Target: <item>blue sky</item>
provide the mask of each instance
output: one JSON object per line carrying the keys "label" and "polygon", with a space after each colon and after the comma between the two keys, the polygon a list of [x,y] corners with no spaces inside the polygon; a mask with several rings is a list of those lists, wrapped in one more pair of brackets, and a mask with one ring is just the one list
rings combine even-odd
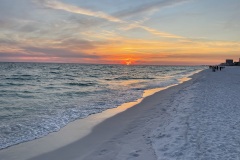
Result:
{"label": "blue sky", "polygon": [[138,64],[206,64],[219,63],[223,61],[227,58],[232,58],[236,61],[240,55],[240,0],[117,0],[91,0],[87,1],[83,0],[0,0],[0,61],[26,61],[49,62],[100,63],[124,63],[127,61]]}

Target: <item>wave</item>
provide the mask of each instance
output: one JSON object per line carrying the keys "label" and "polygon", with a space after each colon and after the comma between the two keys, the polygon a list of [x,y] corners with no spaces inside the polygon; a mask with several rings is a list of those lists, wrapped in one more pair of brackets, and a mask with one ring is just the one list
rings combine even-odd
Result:
{"label": "wave", "polygon": [[55,74],[60,74],[62,72],[58,72],[52,71],[48,73]]}
{"label": "wave", "polygon": [[[143,95],[144,90],[162,87],[178,83],[177,79],[183,74],[190,73],[196,69],[187,68],[185,73],[184,69],[180,74],[177,68],[164,67],[132,66],[128,67],[118,66],[85,65],[45,64],[35,64],[27,69],[20,66],[13,70],[5,71],[5,69],[0,70],[5,76],[1,78],[0,85],[0,99],[1,102],[0,107],[1,111],[0,115],[3,115],[1,121],[3,125],[0,125],[0,149],[44,136],[51,132],[57,131],[68,123],[80,118],[84,118],[89,115],[100,112],[107,109],[116,107],[124,103],[137,100]],[[33,72],[35,75],[28,75]],[[22,72],[23,76],[18,74]],[[6,69],[9,64],[6,64]]]}
{"label": "wave", "polygon": [[20,83],[14,83],[8,82],[10,83],[4,83],[0,84],[0,86],[4,86],[2,87],[7,86],[24,86],[26,84]]}
{"label": "wave", "polygon": [[97,84],[95,83],[90,82],[86,83],[81,83],[73,82],[71,83],[66,83],[66,85],[73,86],[86,86],[84,87],[89,86],[93,86]]}
{"label": "wave", "polygon": [[22,77],[32,77],[32,75],[25,74],[23,75],[19,75]]}
{"label": "wave", "polygon": [[12,86],[23,86],[27,84],[19,83],[6,83],[7,85]]}
{"label": "wave", "polygon": [[149,77],[132,77],[122,76],[124,77],[119,77],[111,79],[108,78],[104,80],[108,81],[121,80],[152,80],[157,78]]}
{"label": "wave", "polygon": [[9,80],[21,81],[32,80],[34,80],[33,76],[31,79],[28,75],[27,77],[8,77],[4,79]]}

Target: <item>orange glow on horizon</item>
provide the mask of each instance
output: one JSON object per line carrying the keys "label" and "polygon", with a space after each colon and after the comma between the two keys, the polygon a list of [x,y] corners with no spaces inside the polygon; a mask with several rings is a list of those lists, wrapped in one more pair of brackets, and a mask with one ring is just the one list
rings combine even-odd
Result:
{"label": "orange glow on horizon", "polygon": [[[186,42],[184,41],[172,41],[150,40],[129,39],[117,39],[108,43],[101,43],[91,48],[82,48],[75,45],[70,48],[67,46],[60,46],[56,43],[52,42],[56,45],[49,49],[44,50],[45,46],[47,49],[48,47],[44,45],[36,47],[36,50],[33,46],[33,51],[25,51],[19,46],[6,46],[1,48],[0,51],[4,53],[8,53],[9,57],[1,59],[5,61],[15,61],[38,62],[80,63],[103,64],[111,64],[134,65],[203,65],[223,63],[225,59],[230,58],[235,59],[239,59],[239,54],[240,44],[235,42],[213,41],[198,41],[190,40]],[[17,51],[23,55],[21,56],[13,57]],[[52,55],[48,56],[48,52],[53,52]],[[67,56],[68,52],[70,56]],[[61,54],[61,49],[63,53]],[[121,40],[121,43],[118,42]]]}
{"label": "orange glow on horizon", "polygon": [[135,60],[131,58],[126,58],[122,60],[121,60],[120,64],[125,65],[132,65],[136,64],[136,60]]}
{"label": "orange glow on horizon", "polygon": [[[21,4],[21,7],[13,7],[14,3],[9,3],[0,1],[0,5],[7,9],[2,11],[1,17],[0,36],[0,62],[39,62],[62,63],[112,64],[125,65],[183,65],[216,64],[223,63],[226,59],[230,58],[238,61],[240,52],[240,44],[239,31],[240,21],[237,21],[239,16],[235,12],[234,7],[240,2],[226,3],[221,3],[221,7],[215,7],[216,0],[212,4],[205,1],[187,1],[185,4],[180,2],[184,0],[173,0],[166,4],[161,2],[143,1],[131,1],[131,3],[121,3],[121,9],[116,5],[119,3],[109,3],[107,7],[102,7],[101,1],[93,1],[90,5],[87,3],[69,0],[55,0],[51,2],[48,0],[43,1],[35,0],[33,4],[31,1]],[[186,17],[185,9],[192,9],[197,12],[210,13],[212,14],[188,14]],[[26,13],[26,16],[19,18],[19,14]],[[109,9],[114,13],[121,13],[119,14],[109,14]],[[42,8],[48,8],[47,12]],[[160,20],[156,21],[157,16]]]}

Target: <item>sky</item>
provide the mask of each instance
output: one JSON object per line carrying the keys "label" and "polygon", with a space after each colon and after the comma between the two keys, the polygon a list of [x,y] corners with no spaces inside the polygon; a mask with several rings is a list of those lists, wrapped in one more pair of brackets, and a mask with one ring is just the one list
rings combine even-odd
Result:
{"label": "sky", "polygon": [[239,60],[240,56],[240,0],[87,0],[0,0],[0,62],[41,62],[74,63],[109,64],[166,65],[206,65],[217,64],[223,62],[227,59]]}

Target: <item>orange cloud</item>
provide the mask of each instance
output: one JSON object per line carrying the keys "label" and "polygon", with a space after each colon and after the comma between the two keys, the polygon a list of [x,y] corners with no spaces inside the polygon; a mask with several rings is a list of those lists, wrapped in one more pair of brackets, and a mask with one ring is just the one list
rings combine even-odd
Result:
{"label": "orange cloud", "polygon": [[215,64],[223,62],[227,58],[232,58],[237,60],[239,58],[240,44],[239,42],[220,41],[212,41],[204,39],[196,40],[192,39],[180,38],[176,40],[147,40],[121,36],[117,33],[113,31],[102,31],[97,34],[92,32],[82,33],[87,34],[88,40],[78,39],[77,38],[73,39],[70,38],[61,40],[54,39],[50,39],[46,37],[37,37],[29,39],[20,39],[15,45],[9,44],[0,44],[0,56],[1,60],[29,61],[63,62],[86,63],[98,63],[119,64],[126,63],[127,59],[130,59],[132,64],[159,64],[163,65],[170,64]]}
{"label": "orange cloud", "polygon": [[[114,43],[110,43],[103,45],[99,46],[93,51],[96,53],[104,60],[108,61],[112,63],[122,63],[126,59],[130,58],[133,59],[135,64],[206,64],[219,63],[223,62],[227,58],[237,58],[239,55],[238,51],[240,50],[240,45],[233,42],[221,42],[216,41],[214,42],[210,41],[202,42],[197,42],[193,41],[191,44],[187,43],[179,42],[154,41],[134,40],[126,39],[119,42]],[[236,46],[233,49],[232,45]]]}

